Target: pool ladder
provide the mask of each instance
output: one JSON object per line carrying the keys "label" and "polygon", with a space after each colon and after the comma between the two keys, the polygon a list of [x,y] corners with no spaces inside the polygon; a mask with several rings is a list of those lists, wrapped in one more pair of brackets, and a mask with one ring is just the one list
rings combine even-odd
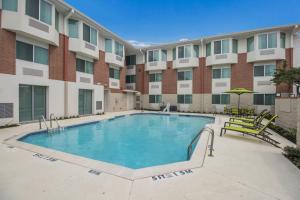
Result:
{"label": "pool ladder", "polygon": [[[48,127],[45,117],[42,115],[39,121],[40,129],[42,129],[42,123],[44,124],[47,130],[47,132],[55,132],[59,131],[64,130],[64,126],[63,128],[59,123],[57,119],[57,117],[55,117],[53,113],[51,114],[50,115],[50,128]],[[53,119],[56,123],[57,127],[53,127]]]}
{"label": "pool ladder", "polygon": [[208,155],[208,156],[212,157],[213,156],[212,151],[215,149],[213,148],[214,142],[214,130],[209,127],[206,127],[204,128],[195,136],[191,142],[188,147],[187,156],[188,161],[191,157],[193,150],[193,144],[197,141],[198,141],[199,138],[202,132],[207,131],[211,136],[211,143],[208,147],[210,151]]}

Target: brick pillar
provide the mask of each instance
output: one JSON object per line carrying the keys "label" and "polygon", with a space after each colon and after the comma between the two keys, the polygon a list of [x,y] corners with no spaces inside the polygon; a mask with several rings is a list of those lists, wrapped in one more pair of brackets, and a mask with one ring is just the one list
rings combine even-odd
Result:
{"label": "brick pillar", "polygon": [[145,65],[143,64],[140,64],[136,65],[136,90],[142,93],[143,95],[144,93],[144,84],[145,74],[144,76],[145,72]]}
{"label": "brick pillar", "polygon": [[64,35],[60,34],[59,37],[59,45],[58,47],[51,45],[49,45],[49,79],[60,80],[64,80],[64,52],[65,48],[68,49],[68,47],[65,47],[65,40]]}
{"label": "brick pillar", "polygon": [[105,62],[105,52],[103,51],[99,51],[99,60],[95,61],[94,66],[94,82],[95,84],[100,83],[106,87],[106,89],[109,85],[109,68],[107,64]]}
{"label": "brick pillar", "polygon": [[167,64],[167,69],[163,71],[162,76],[162,94],[177,94],[177,71],[173,69],[173,61],[168,61]]}
{"label": "brick pillar", "polygon": [[253,64],[251,63],[247,63],[247,53],[241,53],[239,54],[238,55],[238,63],[231,66],[231,89],[238,88],[245,88],[251,90],[253,90]]}
{"label": "brick pillar", "polygon": [[[286,56],[286,61],[285,59],[286,64],[286,68],[287,70],[292,68],[293,66],[293,48],[288,48],[285,50]],[[292,91],[292,86],[289,88],[288,84],[282,83],[276,86],[276,92],[281,93],[291,93]],[[283,61],[282,60],[278,60],[277,62],[276,60],[276,67],[277,69],[281,69],[283,65]]]}

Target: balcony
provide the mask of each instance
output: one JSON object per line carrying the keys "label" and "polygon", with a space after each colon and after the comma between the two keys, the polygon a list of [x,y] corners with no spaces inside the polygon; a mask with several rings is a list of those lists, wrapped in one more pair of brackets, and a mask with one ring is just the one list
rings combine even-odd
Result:
{"label": "balcony", "polygon": [[193,57],[189,58],[178,58],[174,61],[173,62],[173,68],[176,69],[181,68],[185,68],[198,67],[199,65],[199,58],[197,57]]}
{"label": "balcony", "polygon": [[146,71],[157,70],[166,70],[167,64],[167,62],[165,61],[154,61],[152,62],[147,62],[146,65]]}
{"label": "balcony", "polygon": [[126,83],[126,89],[129,90],[136,90],[136,84],[134,83]]}
{"label": "balcony", "polygon": [[238,62],[238,57],[236,53],[228,53],[226,54],[220,54],[208,56],[206,58],[206,65],[208,66],[224,64],[234,64]]}
{"label": "balcony", "polygon": [[125,63],[125,58],[120,56],[113,53],[106,52],[105,55],[105,62],[108,63],[119,66],[120,67],[124,67]]}
{"label": "balcony", "polygon": [[286,59],[285,50],[284,48],[273,48],[269,49],[257,49],[251,52],[248,52],[247,55],[247,62],[267,61],[270,60],[281,60]]}
{"label": "balcony", "polygon": [[193,87],[192,80],[184,80],[180,81],[177,81],[177,94],[191,94],[193,93],[192,90]]}
{"label": "balcony", "polygon": [[109,78],[109,88],[116,89],[120,89],[120,83],[119,79]]}
{"label": "balcony", "polygon": [[77,83],[92,84],[94,83],[94,76],[95,75],[91,74],[80,72],[77,71],[76,74],[76,81]]}
{"label": "balcony", "polygon": [[80,55],[86,56],[90,58],[99,60],[99,51],[98,47],[83,40],[78,38],[69,38],[69,50],[77,53]]}
{"label": "balcony", "polygon": [[149,94],[153,94],[154,95],[158,94],[162,94],[162,83],[160,82],[149,82]]}
{"label": "balcony", "polygon": [[25,35],[29,37],[33,37],[43,42],[57,46],[59,45],[59,34],[56,30],[54,24],[54,16],[52,21],[52,25],[47,24],[31,17],[24,14],[21,11],[17,12],[2,10],[1,24],[2,28],[7,29],[14,32]]}

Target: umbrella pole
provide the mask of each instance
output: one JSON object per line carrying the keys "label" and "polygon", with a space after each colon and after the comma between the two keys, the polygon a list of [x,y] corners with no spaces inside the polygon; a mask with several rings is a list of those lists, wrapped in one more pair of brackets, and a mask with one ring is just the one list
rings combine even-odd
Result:
{"label": "umbrella pole", "polygon": [[237,96],[239,96],[238,101],[238,117],[239,115],[240,111],[239,113],[240,107],[240,95]]}

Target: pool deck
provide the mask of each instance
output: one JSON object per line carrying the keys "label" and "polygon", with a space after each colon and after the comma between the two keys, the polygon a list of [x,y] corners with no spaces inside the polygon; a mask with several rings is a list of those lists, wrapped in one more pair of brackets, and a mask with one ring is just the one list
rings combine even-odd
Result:
{"label": "pool deck", "polygon": [[[132,180],[97,170],[90,173],[91,168],[63,159],[56,160],[55,153],[51,150],[41,152],[39,148],[31,150],[10,145],[9,140],[26,132],[38,131],[39,127],[38,123],[24,125],[0,130],[0,200],[49,199],[95,199],[112,200],[116,199],[125,200],[158,200],[162,199],[183,200],[192,200],[207,199],[211,200],[224,199],[250,199],[267,199],[300,200],[300,170],[282,155],[282,150],[256,139],[231,132],[222,137],[218,136],[221,128],[228,117],[216,115],[216,123],[212,126],[215,131],[215,146],[214,157],[209,157],[206,153],[203,167],[187,168],[158,176],[141,178]],[[134,113],[139,111],[128,111],[124,112],[107,113],[99,116],[93,116],[64,120],[59,123],[64,126],[85,122],[110,118],[117,115]],[[272,137],[280,141],[282,146],[294,146],[290,142],[274,133]],[[75,160],[75,156],[68,156]]]}

